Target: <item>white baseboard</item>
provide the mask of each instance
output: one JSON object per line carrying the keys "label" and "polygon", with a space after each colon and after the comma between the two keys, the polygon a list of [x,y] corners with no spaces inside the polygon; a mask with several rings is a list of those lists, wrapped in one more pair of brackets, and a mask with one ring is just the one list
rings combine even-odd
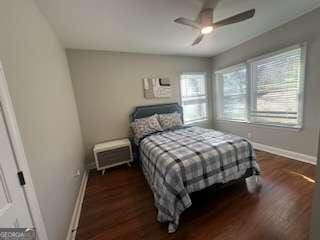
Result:
{"label": "white baseboard", "polygon": [[317,164],[317,157],[299,153],[283,149],[278,148],[271,146],[253,142],[253,147],[258,150],[262,150],[263,151],[272,153],[276,155],[283,156],[292,159],[307,163],[315,165]]}
{"label": "white baseboard", "polygon": [[75,239],[79,221],[81,212],[82,205],[85,193],[88,177],[89,170],[84,170],[84,172],[78,195],[70,224],[66,240],[73,240]]}

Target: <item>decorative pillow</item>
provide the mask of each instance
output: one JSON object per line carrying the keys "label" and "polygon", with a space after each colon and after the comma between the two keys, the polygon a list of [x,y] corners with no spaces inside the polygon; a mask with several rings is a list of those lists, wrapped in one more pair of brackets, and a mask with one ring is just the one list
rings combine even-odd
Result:
{"label": "decorative pillow", "polygon": [[131,125],[132,128],[135,135],[135,139],[138,140],[139,140],[144,136],[148,134],[163,130],[160,125],[158,120],[157,115],[152,115],[152,116],[144,118],[136,119]]}
{"label": "decorative pillow", "polygon": [[183,124],[181,119],[181,115],[177,112],[173,113],[167,114],[159,114],[158,117],[160,124],[163,129],[168,129],[182,126]]}

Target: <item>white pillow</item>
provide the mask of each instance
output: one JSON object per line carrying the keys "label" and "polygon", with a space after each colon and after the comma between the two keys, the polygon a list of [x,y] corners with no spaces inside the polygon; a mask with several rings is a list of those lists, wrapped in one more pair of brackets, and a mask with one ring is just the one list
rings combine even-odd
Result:
{"label": "white pillow", "polygon": [[169,129],[179,127],[183,125],[181,117],[181,114],[177,112],[173,112],[175,113],[163,114],[159,114],[158,117],[160,124],[163,129]]}

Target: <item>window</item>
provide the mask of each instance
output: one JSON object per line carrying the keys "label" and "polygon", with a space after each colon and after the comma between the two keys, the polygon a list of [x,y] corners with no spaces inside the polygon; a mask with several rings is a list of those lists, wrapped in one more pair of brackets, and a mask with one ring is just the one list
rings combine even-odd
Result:
{"label": "window", "polygon": [[305,68],[305,56],[306,48],[305,44],[299,44],[283,50],[251,60],[246,63],[235,66],[216,72],[217,106],[217,118],[223,120],[244,121],[252,123],[282,126],[298,128],[302,128],[304,74]]}
{"label": "window", "polygon": [[254,123],[260,123],[282,125],[297,127],[301,127],[302,113],[302,94],[304,74],[304,48],[299,46],[273,55],[255,60],[250,62],[250,66],[252,77],[252,86],[250,120]]}
{"label": "window", "polygon": [[207,106],[208,98],[207,100],[206,79],[206,73],[187,73],[181,75],[180,83],[181,93],[181,99],[182,105],[184,112],[184,119],[185,123],[189,123],[207,120]]}
{"label": "window", "polygon": [[243,121],[247,120],[247,87],[246,64],[241,64],[223,70],[216,73],[217,82],[216,80],[217,99],[218,119],[228,120]]}

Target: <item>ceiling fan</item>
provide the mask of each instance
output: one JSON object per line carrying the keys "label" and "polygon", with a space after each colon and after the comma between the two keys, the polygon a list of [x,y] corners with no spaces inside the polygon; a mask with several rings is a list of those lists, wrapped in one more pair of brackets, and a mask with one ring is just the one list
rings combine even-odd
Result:
{"label": "ceiling fan", "polygon": [[198,30],[200,34],[199,35],[192,44],[192,46],[199,44],[202,40],[204,36],[205,35],[211,33],[214,29],[227,25],[237,23],[243,21],[244,21],[253,17],[255,13],[255,9],[251,9],[233,16],[224,19],[217,22],[213,22],[213,19],[214,7],[217,2],[218,1],[209,1],[204,4],[202,9],[199,14],[199,16],[197,20],[192,20],[182,17],[180,17],[174,20],[174,22],[192,27],[194,29]]}

